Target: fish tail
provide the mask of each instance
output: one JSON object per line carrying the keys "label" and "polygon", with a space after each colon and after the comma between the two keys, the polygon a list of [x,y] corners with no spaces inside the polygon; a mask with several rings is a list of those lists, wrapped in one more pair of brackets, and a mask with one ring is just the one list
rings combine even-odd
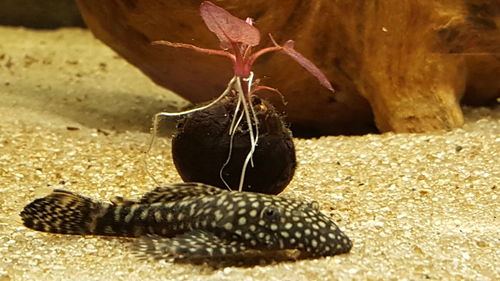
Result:
{"label": "fish tail", "polygon": [[46,232],[66,234],[92,234],[95,227],[95,223],[96,219],[105,213],[110,204],[104,203],[96,202],[89,198],[72,193],[68,191],[55,189],[54,192],[45,197],[37,199],[26,206],[20,214],[25,226],[32,229]]}

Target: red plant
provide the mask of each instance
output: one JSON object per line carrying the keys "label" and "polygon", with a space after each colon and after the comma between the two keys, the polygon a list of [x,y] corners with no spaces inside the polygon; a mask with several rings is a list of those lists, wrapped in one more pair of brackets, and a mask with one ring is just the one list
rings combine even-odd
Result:
{"label": "red plant", "polygon": [[290,56],[304,68],[317,78],[321,85],[333,92],[334,90],[332,86],[322,71],[318,68],[309,60],[294,49],[294,40],[289,40],[282,46],[278,45],[270,34],[269,35],[274,45],[273,47],[269,47],[253,52],[253,47],[257,46],[260,42],[260,32],[253,25],[252,19],[248,18],[244,21],[232,15],[228,12],[209,1],[201,2],[200,11],[203,19],[209,30],[213,32],[217,36],[220,41],[221,50],[201,48],[194,45],[182,43],[174,43],[162,40],[151,42],[155,45],[164,45],[191,49],[203,53],[228,57],[233,63],[235,76],[241,78],[249,78],[251,74],[251,69],[253,64],[257,58],[264,54],[275,51],[280,51]]}
{"label": "red plant", "polygon": [[234,75],[224,92],[215,100],[205,105],[192,109],[176,113],[162,112],[155,115],[153,127],[153,136],[148,151],[150,150],[155,138],[159,118],[185,115],[209,108],[220,101],[232,92],[238,98],[229,130],[230,140],[229,154],[226,161],[220,169],[220,179],[230,188],[222,176],[222,172],[230,160],[233,138],[243,118],[247,124],[250,141],[250,148],[242,167],[239,190],[242,191],[247,165],[253,165],[253,157],[259,138],[259,122],[251,101],[251,94],[259,90],[266,89],[280,93],[276,89],[264,86],[259,86],[253,83],[252,64],[262,55],[271,52],[278,51],[288,55],[319,80],[321,85],[333,92],[334,90],[327,78],[312,62],[294,49],[294,43],[291,39],[282,46],[278,45],[273,37],[269,35],[274,46],[261,49],[255,52],[253,50],[260,42],[260,33],[253,25],[253,21],[249,17],[245,21],[235,17],[225,10],[208,1],[203,1],[200,7],[201,15],[209,30],[213,32],[219,38],[221,50],[202,48],[191,44],[177,43],[162,40],[152,42],[153,45],[164,45],[189,49],[206,54],[223,56],[229,58],[233,63]]}

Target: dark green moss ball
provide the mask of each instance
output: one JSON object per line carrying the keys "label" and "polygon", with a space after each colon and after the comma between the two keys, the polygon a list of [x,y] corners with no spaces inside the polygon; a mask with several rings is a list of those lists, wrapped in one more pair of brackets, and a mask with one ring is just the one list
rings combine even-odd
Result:
{"label": "dark green moss ball", "polygon": [[[172,141],[172,151],[174,163],[182,179],[187,182],[201,182],[222,188],[226,188],[220,177],[220,171],[226,161],[229,152],[230,140],[229,131],[237,103],[236,97],[230,97],[207,109],[193,113],[180,120],[177,126],[178,130]],[[277,194],[284,190],[293,177],[296,166],[296,156],[291,131],[285,126],[281,117],[270,103],[255,96],[252,99],[252,105],[259,121],[259,133],[258,144],[253,155],[253,168],[249,162],[247,167],[245,179],[243,186],[243,191],[257,192],[269,194]],[[244,117],[234,134],[231,158],[221,175],[233,191],[238,189],[243,164],[251,147],[248,126]]]}

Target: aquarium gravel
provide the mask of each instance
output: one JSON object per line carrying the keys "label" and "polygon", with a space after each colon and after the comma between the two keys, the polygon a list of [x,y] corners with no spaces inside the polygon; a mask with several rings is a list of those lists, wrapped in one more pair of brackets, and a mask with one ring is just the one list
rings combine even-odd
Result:
{"label": "aquarium gravel", "polygon": [[[330,215],[353,241],[353,248],[349,254],[323,258],[294,260],[294,252],[278,255],[261,255],[252,252],[250,256],[191,264],[139,259],[132,255],[130,238],[60,235],[33,231],[24,227],[18,214],[33,199],[47,195],[53,188],[61,188],[106,201],[114,196],[135,197],[154,188],[156,184],[147,173],[144,164],[144,153],[150,136],[147,132],[124,129],[123,116],[114,116],[113,101],[120,99],[120,90],[114,96],[108,92],[102,99],[109,101],[100,107],[98,103],[91,109],[61,103],[58,110],[49,110],[58,99],[43,100],[54,90],[67,89],[67,100],[74,99],[73,92],[91,88],[98,83],[104,89],[121,88],[112,76],[119,64],[121,74],[138,79],[134,87],[152,87],[142,75],[131,67],[122,66],[123,60],[107,64],[107,72],[103,74],[83,60],[76,67],[84,73],[72,85],[61,79],[37,79],[39,73],[54,73],[58,78],[74,70],[63,61],[58,63],[56,51],[44,53],[39,44],[29,44],[29,40],[38,40],[45,35],[45,46],[61,45],[60,49],[67,57],[96,55],[92,62],[108,59],[109,50],[80,30],[37,32],[1,27],[0,32],[11,40],[0,44],[1,69],[0,98],[0,262],[0,280],[362,280],[498,280],[500,259],[500,107],[465,109],[466,124],[462,129],[424,134],[392,134],[327,137],[316,139],[295,139],[298,165],[294,179],[281,195],[308,200],[316,200],[324,213]],[[148,167],[159,183],[179,182],[180,178],[175,171],[170,153],[170,138],[160,138],[147,160]],[[102,128],[97,120],[83,124],[78,122],[78,116],[98,115],[103,112],[109,112]],[[76,34],[87,48],[77,51],[66,47]],[[24,53],[40,62],[33,66],[26,66]],[[120,131],[109,128],[114,118],[120,121]],[[42,64],[43,59],[53,59],[51,64]],[[11,68],[5,68],[9,57]],[[62,114],[66,110],[73,114]]]}

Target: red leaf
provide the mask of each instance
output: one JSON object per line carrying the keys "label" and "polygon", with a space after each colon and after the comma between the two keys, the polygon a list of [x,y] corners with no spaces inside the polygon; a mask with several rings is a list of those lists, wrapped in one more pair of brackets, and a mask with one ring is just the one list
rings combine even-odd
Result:
{"label": "red leaf", "polygon": [[[323,72],[311,61],[298,52],[294,48],[294,41],[288,40],[282,47],[283,52],[288,55],[301,65],[305,69],[318,79],[319,83],[330,91],[335,92],[331,84]],[[274,41],[273,42],[277,45]]]}
{"label": "red leaf", "polygon": [[259,44],[260,40],[260,33],[255,27],[240,19],[232,15],[225,10],[209,1],[205,1],[201,3],[200,10],[202,17],[209,30],[216,34],[223,46],[227,46],[227,43],[242,43],[251,46],[255,46]]}

